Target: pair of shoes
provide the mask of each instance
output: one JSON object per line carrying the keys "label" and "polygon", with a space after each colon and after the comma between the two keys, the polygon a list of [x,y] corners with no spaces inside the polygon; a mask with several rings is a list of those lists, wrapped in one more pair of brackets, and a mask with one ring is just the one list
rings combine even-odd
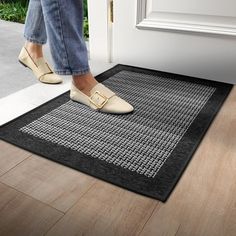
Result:
{"label": "pair of shoes", "polygon": [[63,81],[62,78],[55,74],[53,70],[49,64],[45,61],[43,57],[41,57],[35,60],[34,61],[25,47],[23,47],[18,57],[19,62],[26,67],[30,68],[33,72],[34,74],[40,82],[50,84],[57,84],[62,82]]}
{"label": "pair of shoes", "polygon": [[107,113],[120,114],[129,113],[133,111],[134,110],[133,106],[118,96],[111,90],[101,83],[96,84],[91,90],[90,92],[91,96],[88,96],[78,89],[72,82],[71,86],[70,95],[71,100],[84,104],[95,110],[96,110]]}

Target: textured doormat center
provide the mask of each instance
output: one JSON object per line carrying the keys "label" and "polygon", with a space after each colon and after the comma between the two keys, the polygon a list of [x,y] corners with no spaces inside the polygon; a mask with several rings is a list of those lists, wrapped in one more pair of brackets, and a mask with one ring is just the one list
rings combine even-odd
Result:
{"label": "textured doormat center", "polygon": [[97,80],[111,89],[134,106],[135,110],[131,114],[120,115],[108,114],[94,111],[84,105],[71,101],[67,92],[0,128],[0,138],[39,155],[133,191],[163,201],[167,199],[194,153],[208,128],[232,88],[232,85],[213,81],[204,80],[197,78],[122,65],[118,65],[113,68],[97,76]]}

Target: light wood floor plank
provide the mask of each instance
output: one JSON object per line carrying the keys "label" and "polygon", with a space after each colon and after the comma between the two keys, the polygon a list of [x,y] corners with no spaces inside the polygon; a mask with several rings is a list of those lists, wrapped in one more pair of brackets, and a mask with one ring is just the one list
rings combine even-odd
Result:
{"label": "light wood floor plank", "polygon": [[57,222],[64,214],[36,200],[0,183],[0,236],[26,236],[31,235],[36,236],[45,234],[51,226]]}
{"label": "light wood floor plank", "polygon": [[33,155],[25,161],[4,175],[0,178],[0,182],[4,183],[45,203],[46,203],[59,210],[65,212],[95,183],[96,179],[90,176],[84,174],[72,169],[56,163],[47,159]]}
{"label": "light wood floor plank", "polygon": [[59,236],[81,235],[114,236],[118,235],[123,236],[130,236],[138,234],[152,213],[157,204],[157,201],[125,190],[104,182],[98,181],[78,202],[76,205],[72,207],[60,221],[56,223],[52,229],[48,232],[47,236],[51,236],[55,235]]}
{"label": "light wood floor plank", "polygon": [[145,226],[141,234],[150,236],[169,235],[175,235],[175,231],[178,236],[232,236],[236,236],[236,156],[236,90],[235,88],[209,130],[202,143],[195,154],[191,162],[176,188],[174,192],[166,203],[161,205],[155,210],[153,215]]}
{"label": "light wood floor plank", "polygon": [[17,147],[4,141],[0,140],[0,176],[2,175],[21,162],[33,154]]}

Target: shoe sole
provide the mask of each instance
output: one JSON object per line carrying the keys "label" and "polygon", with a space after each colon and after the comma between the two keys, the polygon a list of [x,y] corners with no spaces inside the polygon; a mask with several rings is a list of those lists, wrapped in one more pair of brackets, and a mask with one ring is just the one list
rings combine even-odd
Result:
{"label": "shoe sole", "polygon": [[29,68],[30,69],[29,67],[19,60],[18,60],[20,64],[21,64],[25,67]]}

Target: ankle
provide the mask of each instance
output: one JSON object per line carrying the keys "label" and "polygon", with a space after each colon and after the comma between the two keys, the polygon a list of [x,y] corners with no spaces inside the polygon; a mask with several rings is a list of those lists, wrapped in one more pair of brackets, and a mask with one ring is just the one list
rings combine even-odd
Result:
{"label": "ankle", "polygon": [[82,75],[77,75],[73,76],[73,83],[78,89],[86,94],[86,95],[90,95],[90,91],[97,83],[98,85],[98,82],[93,76],[90,72],[89,73]]}
{"label": "ankle", "polygon": [[43,57],[43,53],[42,46],[41,44],[31,43],[33,42],[26,41],[25,45],[24,45],[27,50],[32,58],[35,59],[42,57]]}
{"label": "ankle", "polygon": [[86,87],[93,86],[97,84],[98,83],[97,81],[90,72],[82,75],[73,75],[73,83],[80,89],[86,89]]}
{"label": "ankle", "polygon": [[73,75],[72,77],[74,81],[89,81],[94,79],[93,74],[92,76],[91,72],[87,72],[89,73],[78,75]]}

